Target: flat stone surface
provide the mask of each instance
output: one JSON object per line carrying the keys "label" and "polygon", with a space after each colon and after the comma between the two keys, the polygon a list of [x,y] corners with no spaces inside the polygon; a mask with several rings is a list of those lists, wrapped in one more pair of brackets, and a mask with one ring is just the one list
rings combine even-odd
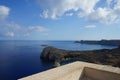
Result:
{"label": "flat stone surface", "polygon": [[[100,76],[105,73],[106,75],[105,77],[106,79],[109,77],[106,77],[110,75],[109,74],[111,75],[111,72],[113,76],[112,76],[110,80],[120,80],[120,68],[108,66],[109,65],[101,65],[90,63],[77,61],[77,62],[72,63],[65,65],[55,68],[42,72],[26,77],[19,79],[20,80],[94,80],[87,77],[85,77],[85,75],[90,76],[88,75],[92,76],[92,75],[89,74],[93,74],[93,78],[94,76],[98,76],[94,78],[96,79],[95,80],[98,78],[100,78]],[[90,69],[88,69],[84,67],[93,68],[89,70]],[[92,72],[94,71],[95,72],[94,75]],[[100,71],[102,71],[102,74],[101,73]],[[106,72],[107,72],[108,72],[107,75]],[[93,70],[94,69],[96,70]],[[89,73],[90,72],[92,73]],[[116,75],[113,75],[114,74]],[[82,78],[83,77],[85,78]]]}

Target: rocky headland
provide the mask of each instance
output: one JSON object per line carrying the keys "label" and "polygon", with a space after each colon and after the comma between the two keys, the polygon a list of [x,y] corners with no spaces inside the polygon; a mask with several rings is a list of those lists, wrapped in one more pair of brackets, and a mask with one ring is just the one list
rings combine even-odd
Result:
{"label": "rocky headland", "polygon": [[100,41],[96,40],[83,40],[79,41],[75,41],[75,43],[88,44],[97,44],[102,45],[115,46],[120,46],[120,40],[98,40]]}
{"label": "rocky headland", "polygon": [[40,56],[41,59],[49,61],[53,61],[54,63],[54,67],[60,66],[60,63],[64,61],[72,60],[76,60],[88,62],[99,64],[112,65],[110,66],[120,67],[120,47],[112,49],[107,49],[95,50],[79,51],[66,50],[58,49],[53,47],[47,46],[49,47],[44,48]]}

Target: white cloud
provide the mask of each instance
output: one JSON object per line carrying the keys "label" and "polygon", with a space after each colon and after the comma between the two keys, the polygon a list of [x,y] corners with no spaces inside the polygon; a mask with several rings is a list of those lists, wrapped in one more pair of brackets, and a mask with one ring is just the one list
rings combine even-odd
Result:
{"label": "white cloud", "polygon": [[9,15],[10,9],[8,7],[1,5],[0,6],[0,19],[4,19],[5,18]]}
{"label": "white cloud", "polygon": [[42,11],[44,12],[41,14],[40,13],[40,17],[47,18],[48,18],[48,10],[44,10],[46,11]]}
{"label": "white cloud", "polygon": [[113,0],[106,0],[106,2],[108,6],[109,8],[111,4],[111,3]]}
{"label": "white cloud", "polygon": [[85,26],[85,28],[90,29],[91,28],[95,28],[97,26],[95,25],[89,25]]}
{"label": "white cloud", "polygon": [[45,32],[50,30],[46,28],[41,26],[28,26],[30,27],[26,26],[22,26],[18,24],[13,21],[7,21],[6,18],[9,14],[10,10],[8,7],[1,5],[0,6],[0,37],[14,37],[18,36],[25,37],[30,36],[30,34],[32,34],[36,32]]}
{"label": "white cloud", "polygon": [[27,28],[32,31],[44,32],[50,30],[46,28],[41,26],[31,26]]}
{"label": "white cloud", "polygon": [[104,8],[98,8],[97,10],[90,14],[89,13],[89,17],[88,15],[87,18],[89,21],[93,21],[103,23],[110,24],[108,23],[113,23],[118,17],[118,16],[112,9]]}
{"label": "white cloud", "polygon": [[6,36],[10,37],[14,37],[14,32],[8,32],[7,31]]}
{"label": "white cloud", "polygon": [[25,32],[24,37],[26,37],[30,36],[30,33],[26,33]]}
{"label": "white cloud", "polygon": [[73,16],[73,13],[67,13],[66,16]]}
{"label": "white cloud", "polygon": [[0,22],[0,37],[26,37],[30,36],[30,35],[35,33],[36,32],[40,32],[40,33],[49,31],[49,29],[41,26],[22,26],[14,22],[10,22],[4,21],[5,22]]}
{"label": "white cloud", "polygon": [[117,15],[119,15],[119,17],[120,17],[119,13],[120,15],[120,0],[115,0],[116,4],[114,7],[114,10]]}
{"label": "white cloud", "polygon": [[[106,5],[102,6],[102,5],[97,6],[97,2],[98,3],[103,0],[37,0],[42,8],[43,9],[43,13],[40,14],[40,16],[47,19],[47,18],[56,19],[64,15],[69,16],[71,16],[77,14],[80,18],[84,18],[88,20],[89,21],[93,22],[97,22],[101,23],[110,24],[115,22],[119,20],[120,18],[120,0],[106,0],[105,3],[102,3]],[[71,12],[73,13],[70,13]]]}
{"label": "white cloud", "polygon": [[9,22],[5,24],[5,26],[14,30],[19,29],[22,27],[18,24],[14,22]]}
{"label": "white cloud", "polygon": [[[95,10],[95,11],[90,14],[88,15],[90,16],[86,16],[89,21],[96,21],[97,22],[109,24],[114,23],[120,19],[120,14],[119,16],[120,12],[120,0],[108,0],[105,2],[109,5],[106,7],[100,7]],[[111,5],[112,3],[113,7],[111,7]]]}
{"label": "white cloud", "polygon": [[68,12],[72,10],[72,11],[76,12],[77,11],[82,11],[79,13],[82,13],[83,15],[83,13],[87,15],[88,14],[94,11],[94,7],[99,0],[36,0],[38,1],[40,5],[44,10],[42,14],[40,14],[42,17],[47,18],[55,19],[65,14],[65,12]]}
{"label": "white cloud", "polygon": [[43,35],[48,36],[49,34],[48,33],[44,33]]}
{"label": "white cloud", "polygon": [[8,37],[12,36],[11,37],[15,36],[17,32],[23,32],[21,31],[22,27],[20,25],[14,22],[7,22],[5,19],[4,21],[0,21],[0,37],[3,36],[1,37],[6,37],[10,36]]}

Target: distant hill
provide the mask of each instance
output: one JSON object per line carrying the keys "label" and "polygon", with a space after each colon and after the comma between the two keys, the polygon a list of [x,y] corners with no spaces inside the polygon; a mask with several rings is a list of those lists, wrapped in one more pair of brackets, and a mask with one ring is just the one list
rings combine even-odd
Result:
{"label": "distant hill", "polygon": [[75,43],[88,44],[94,44],[107,45],[116,46],[120,46],[120,40],[99,40],[101,41],[93,40],[83,40],[79,41],[75,41]]}

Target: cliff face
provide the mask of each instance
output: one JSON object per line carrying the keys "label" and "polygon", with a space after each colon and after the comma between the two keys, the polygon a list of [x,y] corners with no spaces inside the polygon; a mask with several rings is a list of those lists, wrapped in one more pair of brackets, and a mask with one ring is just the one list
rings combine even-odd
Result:
{"label": "cliff face", "polygon": [[95,63],[102,64],[110,65],[120,67],[120,47],[113,49],[106,49],[96,50],[80,51],[64,50],[55,48],[53,47],[48,47],[44,48],[43,52],[42,52],[40,57],[42,58],[40,59],[46,60],[53,61],[55,62],[54,66],[57,67],[55,66],[59,66],[61,61],[72,60],[77,60],[89,62]]}
{"label": "cliff face", "polygon": [[40,58],[41,56],[41,59],[50,61],[54,61],[54,63],[53,67],[55,67],[60,66],[60,62],[64,60],[66,55],[67,55],[66,51],[65,50],[61,50],[53,47],[48,47],[44,48],[44,50],[42,52]]}

